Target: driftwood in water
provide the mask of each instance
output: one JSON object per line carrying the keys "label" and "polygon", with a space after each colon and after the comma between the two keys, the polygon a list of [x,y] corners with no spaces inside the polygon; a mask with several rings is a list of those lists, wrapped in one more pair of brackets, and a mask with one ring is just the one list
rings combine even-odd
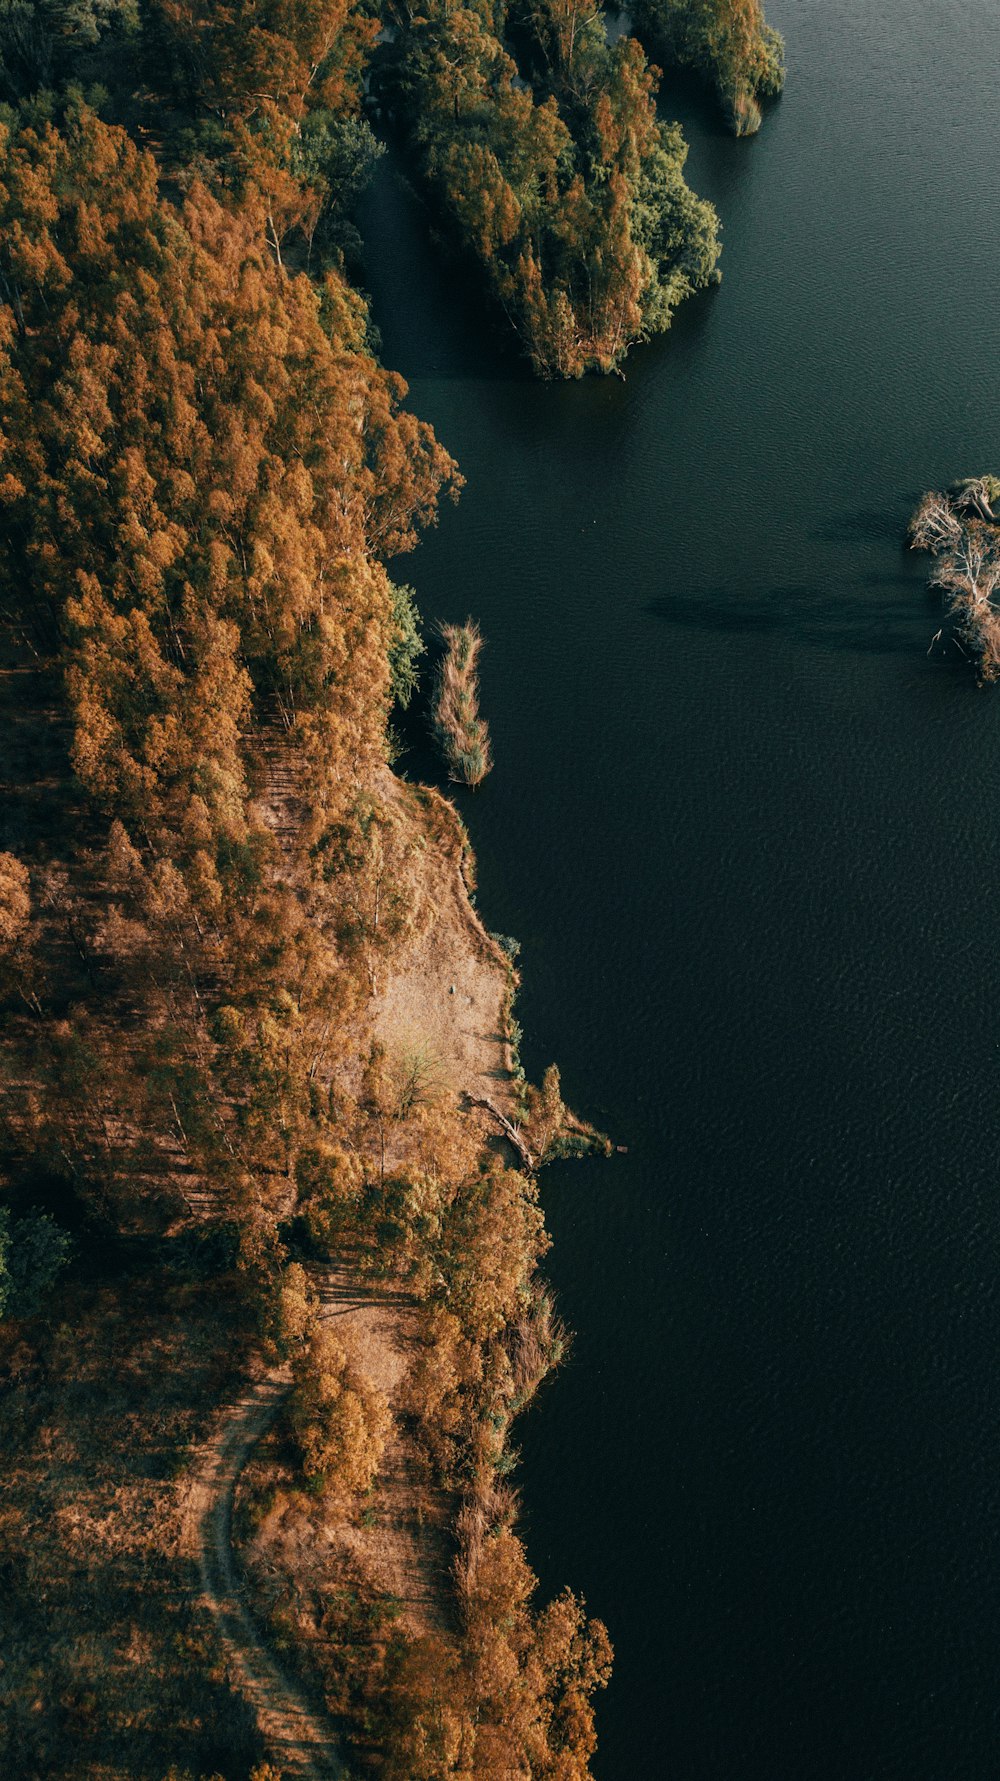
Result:
{"label": "driftwood in water", "polygon": [[495,1118],[507,1138],[519,1155],[525,1167],[530,1171],[534,1171],[536,1165],[530,1150],[518,1129],[496,1106],[490,1099],[469,1097],[470,1105],[486,1110]]}
{"label": "driftwood in water", "polygon": [[995,525],[999,523],[997,517],[993,511],[984,489],[976,484],[972,484],[963,490],[954,500],[953,504],[960,509],[985,522]]}

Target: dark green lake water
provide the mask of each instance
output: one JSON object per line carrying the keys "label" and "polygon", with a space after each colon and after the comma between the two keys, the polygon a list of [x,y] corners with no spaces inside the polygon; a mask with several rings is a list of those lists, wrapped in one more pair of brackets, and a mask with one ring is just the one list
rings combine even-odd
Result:
{"label": "dark green lake water", "polygon": [[669,337],[632,355],[627,380],[539,386],[497,345],[462,280],[429,249],[423,213],[384,167],[365,211],[371,279],[385,350],[469,478],[462,503],[404,566],[428,617],[478,617],[489,640],[482,685],[498,766],[480,795],[461,799],[480,858],[480,907],[489,925],[523,940],[525,1057],[533,1074],[557,1057],[569,1099],[630,1147],[627,1158],[549,1169],[541,1184],[556,1244],[548,1268],[577,1337],[571,1361],[521,1426],[528,1549],[547,1592],[569,1580],[608,1623],[618,1652],[614,1684],[600,1703],[600,1781],[985,1781],[1000,1774],[997,1418],[1000,1021],[1000,692],[978,692],[966,667],[924,655],[941,618],[900,538],[921,489],[1000,462],[996,334],[1000,278],[1000,15],[995,0],[771,0],[789,47],[789,90],[755,142],[731,142],[693,92],[666,93],[691,140],[690,179],[724,218],[724,285],[686,307]]}

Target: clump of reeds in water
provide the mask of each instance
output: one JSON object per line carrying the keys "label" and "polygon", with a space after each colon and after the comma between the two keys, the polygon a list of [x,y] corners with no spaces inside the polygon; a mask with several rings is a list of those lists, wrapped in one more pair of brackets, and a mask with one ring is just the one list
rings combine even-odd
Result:
{"label": "clump of reeds in water", "polygon": [[450,778],[473,787],[480,784],[493,765],[488,726],[478,711],[478,682],[477,663],[484,642],[478,627],[470,618],[464,625],[443,624],[438,628],[445,647],[437,672],[431,710],[432,727],[447,762]]}

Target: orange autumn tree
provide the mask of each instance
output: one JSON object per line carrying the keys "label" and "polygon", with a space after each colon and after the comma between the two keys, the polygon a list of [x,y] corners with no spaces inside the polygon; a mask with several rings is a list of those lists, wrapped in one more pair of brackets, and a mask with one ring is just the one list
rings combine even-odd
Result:
{"label": "orange autumn tree", "polygon": [[252,188],[260,195],[272,245],[280,257],[282,241],[297,228],[311,244],[322,218],[364,175],[379,151],[360,111],[362,77],[378,30],[377,19],[349,0],[150,0],[148,15],[149,63],[157,82],[167,68],[176,99],[195,117],[210,117],[221,132],[223,160],[241,189]]}
{"label": "orange autumn tree", "polygon": [[[340,1354],[305,1353],[312,1306],[284,1245],[290,1210],[298,1206],[319,1246],[349,1232],[385,1266],[404,1268],[428,1315],[421,1344],[449,1436],[444,1461],[462,1484],[460,1629],[430,1667],[456,1683],[443,1774],[584,1776],[594,1743],[591,1696],[608,1675],[607,1637],[571,1597],[534,1611],[532,1576],[512,1525],[513,1497],[495,1488],[511,1417],[531,1385],[532,1274],[546,1242],[534,1181],[498,1167],[458,1108],[424,1104],[375,1067],[358,1072],[358,1031],[383,959],[411,918],[404,809],[415,823],[420,800],[387,782],[384,736],[400,607],[382,560],[410,547],[459,476],[431,431],[402,407],[405,387],[370,356],[363,303],[336,272],[316,286],[279,265],[266,198],[249,183],[228,202],[193,177],[176,205],[161,195],[154,161],[72,98],[56,122],[0,129],[0,570],[17,627],[57,657],[63,673],[83,835],[63,842],[66,871],[37,871],[28,905],[17,861],[7,869],[8,921],[21,957],[37,904],[75,971],[70,987],[32,984],[30,1071],[38,1154],[58,1155],[117,1226],[163,1231],[149,1205],[162,1174],[203,1187],[214,1211],[195,1208],[185,1228],[235,1237],[235,1256],[260,1325],[299,1359],[301,1449],[313,1478],[356,1492],[379,1464],[383,1410]],[[427,1654],[394,1648],[386,1676],[387,1761],[418,1764],[438,1736],[437,1705],[409,1699],[404,1672]]]}
{"label": "orange autumn tree", "polygon": [[501,1511],[494,1525],[485,1527],[478,1538],[474,1566],[460,1593],[466,1637],[460,1657],[439,1637],[420,1638],[390,1654],[387,1670],[387,1781],[410,1781],[418,1775],[430,1781],[503,1781],[508,1777],[538,1777],[538,1781],[587,1781],[596,1744],[593,1695],[609,1681],[612,1653],[603,1624],[586,1618],[584,1603],[567,1590],[538,1613],[530,1606],[536,1585],[521,1544],[508,1523],[509,1511]]}
{"label": "orange autumn tree", "polygon": [[155,164],[85,109],[61,133],[50,127],[0,137],[0,290],[5,290],[0,494],[5,502],[4,569],[31,616],[62,627],[71,639],[76,762],[87,787],[110,806],[180,832],[196,797],[215,833],[242,839],[240,727],[252,705],[269,699],[337,774],[358,773],[382,751],[392,601],[378,557],[412,547],[418,527],[431,521],[442,484],[456,485],[456,469],[429,429],[399,407],[406,387],[365,353],[363,305],[341,280],[330,274],[320,290],[275,268],[254,206],[232,214],[195,182],[178,215],[158,198]]}
{"label": "orange autumn tree", "polygon": [[616,370],[632,344],[668,327],[678,301],[717,278],[717,220],[711,206],[697,199],[682,179],[686,149],[677,128],[660,125],[655,108],[656,75],[632,38],[609,47],[598,13],[586,15],[561,0],[539,0],[524,18],[520,66],[505,39],[507,12],[480,5],[455,6],[439,1],[416,17],[399,8],[400,37],[394,81],[424,173],[461,244],[472,252],[537,371],[544,376],[577,376],[587,369]]}
{"label": "orange autumn tree", "polygon": [[344,0],[236,0],[151,0],[151,12],[161,40],[169,34],[192,97],[225,120],[237,115],[250,120],[272,107],[299,122],[310,106],[319,105],[338,111],[357,105],[360,77],[378,22]]}
{"label": "orange autumn tree", "polygon": [[[268,250],[259,203],[228,211],[195,180],[178,212],[159,198],[154,162],[84,108],[70,107],[64,126],[0,133],[0,485],[3,579],[22,626],[61,648],[73,725],[72,764],[108,828],[101,873],[115,900],[98,937],[110,971],[159,984],[165,1012],[134,1072],[96,1031],[85,1063],[77,1038],[52,1064],[61,1088],[52,1105],[81,1108],[73,1144],[102,1146],[102,1172],[114,1180],[137,1149],[116,1115],[155,1130],[166,1112],[189,1153],[247,1209],[249,1239],[262,1257],[264,1177],[290,1168],[308,1116],[309,1074],[321,1049],[333,1055],[351,1000],[365,993],[362,973],[336,964],[334,886],[321,881],[296,893],[276,879],[274,838],[256,806],[255,734],[276,723],[311,769],[314,831],[350,807],[358,781],[383,763],[395,605],[380,556],[409,548],[457,471],[430,431],[400,407],[405,387],[366,353],[363,304],[334,273],[319,287],[284,274]],[[97,1081],[107,1080],[107,1110],[94,1130]],[[311,897],[327,912],[309,920]]]}

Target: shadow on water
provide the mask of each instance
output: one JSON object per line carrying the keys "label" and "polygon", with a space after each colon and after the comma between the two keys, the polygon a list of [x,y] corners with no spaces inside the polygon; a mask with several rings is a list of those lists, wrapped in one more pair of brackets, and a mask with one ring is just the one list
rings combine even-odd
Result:
{"label": "shadow on water", "polygon": [[[912,600],[862,599],[800,583],[749,592],[734,586],[713,588],[702,595],[675,594],[659,596],[642,608],[648,614],[683,629],[724,634],[780,635],[797,644],[826,651],[831,649],[878,655],[898,655],[913,658],[919,651],[918,621]],[[875,575],[868,578],[873,588],[893,583],[897,578]]]}
{"label": "shadow on water", "polygon": [[[898,510],[876,509],[863,509],[856,512],[828,516],[827,523],[810,531],[809,536],[813,541],[834,543],[848,540],[866,543],[896,543],[911,561],[912,555],[903,543],[903,528],[900,523]],[[907,511],[912,512],[920,497],[916,493]]]}
{"label": "shadow on water", "polygon": [[513,344],[502,315],[498,315],[473,267],[454,253],[438,232],[432,211],[405,176],[402,150],[390,141],[358,208],[358,221],[363,235],[365,276],[379,326],[382,360],[411,379],[466,378],[507,380],[521,386],[530,384],[530,371]]}
{"label": "shadow on water", "polygon": [[[393,763],[394,771],[406,780],[432,786],[450,796],[455,790],[448,780],[439,751],[431,735],[430,710],[435,673],[443,652],[441,642],[433,633],[429,624],[423,626],[425,648],[417,663],[417,683],[408,707],[393,706],[389,725],[398,750]],[[397,573],[397,581],[403,581],[405,575]]]}

